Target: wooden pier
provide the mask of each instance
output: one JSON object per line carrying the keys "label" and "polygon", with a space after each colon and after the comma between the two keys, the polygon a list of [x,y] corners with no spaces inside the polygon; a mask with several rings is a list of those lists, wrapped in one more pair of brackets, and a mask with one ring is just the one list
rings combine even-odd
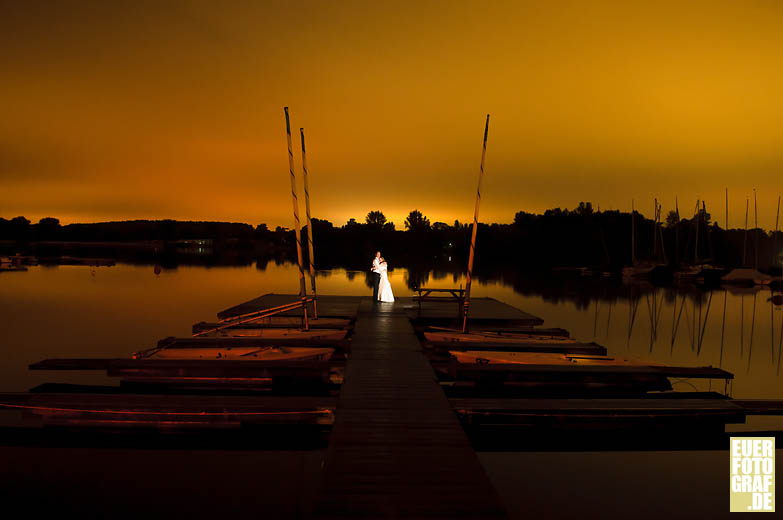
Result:
{"label": "wooden pier", "polygon": [[[120,445],[207,449],[219,446],[247,449],[327,449],[318,497],[312,508],[315,518],[506,518],[506,511],[474,450],[663,449],[711,449],[725,445],[725,425],[744,422],[747,415],[783,415],[782,401],[736,400],[715,392],[671,392],[670,378],[711,378],[728,383],[734,375],[714,367],[677,367],[608,356],[604,346],[571,339],[566,329],[540,327],[543,320],[488,297],[471,300],[469,334],[454,331],[456,310],[452,301],[419,301],[400,297],[392,305],[357,296],[318,296],[318,317],[305,332],[303,307],[286,309],[301,296],[268,294],[219,312],[217,323],[194,324],[195,337],[165,338],[128,358],[48,359],[30,365],[31,370],[103,371],[120,382],[118,386],[45,383],[25,394],[0,394],[0,440],[13,444]],[[206,336],[198,333],[220,325],[219,335]],[[270,315],[267,311],[283,306],[285,313]],[[259,320],[246,319],[260,313]]]}
{"label": "wooden pier", "polygon": [[375,304],[368,298],[362,301],[352,343],[352,347],[336,409],[336,421],[330,438],[322,489],[315,513],[316,518],[506,518],[505,510],[491,484],[421,348],[405,311],[414,303],[409,299],[399,299],[393,304]]}

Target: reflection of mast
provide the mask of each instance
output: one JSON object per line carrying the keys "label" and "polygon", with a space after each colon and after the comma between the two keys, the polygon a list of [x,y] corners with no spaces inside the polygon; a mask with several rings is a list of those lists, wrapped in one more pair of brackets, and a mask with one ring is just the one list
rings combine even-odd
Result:
{"label": "reflection of mast", "polygon": [[[694,350],[695,322],[695,302],[693,303],[694,309],[694,320],[691,320],[687,307],[685,307],[685,313],[686,321],[691,323],[687,323],[686,327],[688,331],[691,346],[691,350]],[[683,301],[683,305],[685,305],[685,301]]]}
{"label": "reflection of mast", "polygon": [[770,316],[771,336],[770,341],[771,339],[771,362],[774,362],[774,338],[775,334],[774,329],[774,290],[771,290],[771,296],[769,300],[770,302]]}
{"label": "reflection of mast", "polygon": [[652,295],[652,307],[650,304],[650,300],[649,295],[646,295],[646,301],[651,324],[650,333],[650,352],[652,352],[654,343],[657,339],[657,334],[660,317],[660,310],[658,304],[657,293],[657,289],[654,289]]}
{"label": "reflection of mast", "polygon": [[783,357],[783,316],[782,314],[781,321],[781,332],[779,340],[778,359],[777,366],[776,375],[780,375],[781,357]]}
{"label": "reflection of mast", "polygon": [[725,323],[728,291],[724,289],[724,300],[722,320],[721,338],[720,349],[719,367],[722,367],[722,361],[724,346]]}
{"label": "reflection of mast", "polygon": [[740,357],[744,356],[744,294],[740,294],[741,302],[741,317],[740,338]]}
{"label": "reflection of mast", "polygon": [[[697,356],[700,352],[706,330],[707,322],[711,306],[712,296],[713,298],[713,293],[711,290],[710,293],[706,310],[698,341],[697,352]],[[700,323],[701,321],[701,302],[700,304]]]}
{"label": "reflection of mast", "polygon": [[[676,322],[673,315],[672,335],[671,340],[671,348],[670,352],[673,352],[676,336],[679,326],[686,301],[685,294],[682,298],[682,303],[680,307],[680,310],[676,317]],[[676,314],[677,300],[677,296],[675,292],[675,299],[674,310]]]}
{"label": "reflection of mast", "polygon": [[610,301],[608,305],[608,312],[606,328],[606,336],[608,339],[609,335],[610,325],[612,310],[612,301]]}
{"label": "reflection of mast", "polygon": [[627,340],[627,347],[630,348],[630,341],[631,339],[633,326],[635,321],[635,317],[638,309],[639,301],[638,297],[635,301],[632,296],[629,300],[629,322]]}
{"label": "reflection of mast", "polygon": [[748,373],[750,369],[753,342],[754,336],[755,320],[756,302],[757,298],[757,294],[755,291],[753,294],[753,309],[751,330],[750,334],[749,347],[748,368],[747,366]]}

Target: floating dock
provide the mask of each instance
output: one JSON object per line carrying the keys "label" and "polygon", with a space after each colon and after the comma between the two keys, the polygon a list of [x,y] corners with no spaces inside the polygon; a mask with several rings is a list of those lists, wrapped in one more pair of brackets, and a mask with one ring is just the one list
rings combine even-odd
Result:
{"label": "floating dock", "polygon": [[336,410],[336,422],[330,438],[324,475],[324,486],[315,513],[315,518],[505,518],[505,511],[438,382],[406,315],[406,299],[399,299],[393,304],[376,304],[366,298],[361,305],[345,375]]}
{"label": "floating dock", "polygon": [[[730,382],[734,375],[715,367],[676,367],[610,357],[603,346],[571,339],[566,329],[541,327],[543,320],[488,297],[470,300],[470,335],[455,331],[457,309],[453,301],[419,301],[400,297],[393,303],[376,303],[368,297],[318,296],[319,318],[305,332],[302,307],[271,316],[266,310],[299,302],[299,296],[268,294],[219,312],[217,322],[193,324],[194,337],[166,338],[128,358],[47,359],[29,366],[34,370],[98,370],[120,380],[118,387],[46,383],[22,394],[0,394],[0,440],[23,444],[30,442],[114,443],[119,438],[132,445],[210,448],[227,445],[252,449],[327,449],[321,488],[314,510],[315,518],[505,518],[505,510],[476,455],[475,449],[597,449],[639,448],[635,444],[668,436],[674,450],[689,436],[691,450],[725,443],[725,425],[744,422],[747,415],[783,415],[783,401],[735,400],[714,392],[672,393],[669,378],[708,378]],[[218,334],[202,334],[220,326]]]}

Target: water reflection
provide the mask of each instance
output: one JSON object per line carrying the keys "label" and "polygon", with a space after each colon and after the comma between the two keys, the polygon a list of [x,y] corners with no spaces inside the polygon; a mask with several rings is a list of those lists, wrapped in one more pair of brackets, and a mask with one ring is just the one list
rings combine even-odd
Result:
{"label": "water reflection", "polygon": [[[118,264],[112,267],[36,266],[23,273],[4,273],[0,278],[0,344],[5,362],[0,368],[0,391],[19,391],[36,384],[47,375],[27,372],[27,364],[48,357],[124,357],[171,335],[188,335],[193,322],[213,320],[217,311],[265,293],[294,293],[298,291],[298,268],[290,263],[272,261],[243,266],[225,267],[179,266],[176,270],[159,266]],[[547,326],[567,328],[576,339],[601,342],[611,354],[676,365],[713,365],[735,373],[733,396],[752,398],[783,398],[780,372],[783,341],[783,294],[760,288],[703,290],[695,286],[661,288],[646,284],[624,285],[618,281],[575,277],[544,278],[503,274],[478,276],[472,295],[494,297],[543,318]],[[395,295],[410,296],[414,286],[455,287],[466,284],[463,272],[396,267],[388,274]],[[371,295],[369,271],[334,269],[317,271],[319,294]],[[677,382],[674,387],[709,389],[709,382]]]}

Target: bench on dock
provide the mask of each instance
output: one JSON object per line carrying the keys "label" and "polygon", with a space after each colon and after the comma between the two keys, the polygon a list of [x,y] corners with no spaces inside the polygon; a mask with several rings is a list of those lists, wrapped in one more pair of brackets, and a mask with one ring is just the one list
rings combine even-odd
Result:
{"label": "bench on dock", "polygon": [[[457,317],[461,319],[464,308],[465,291],[462,287],[458,288],[428,288],[414,287],[412,290],[418,294],[412,298],[417,303],[420,313],[422,302],[455,302],[458,306]],[[448,296],[441,296],[441,294],[448,294]]]}

